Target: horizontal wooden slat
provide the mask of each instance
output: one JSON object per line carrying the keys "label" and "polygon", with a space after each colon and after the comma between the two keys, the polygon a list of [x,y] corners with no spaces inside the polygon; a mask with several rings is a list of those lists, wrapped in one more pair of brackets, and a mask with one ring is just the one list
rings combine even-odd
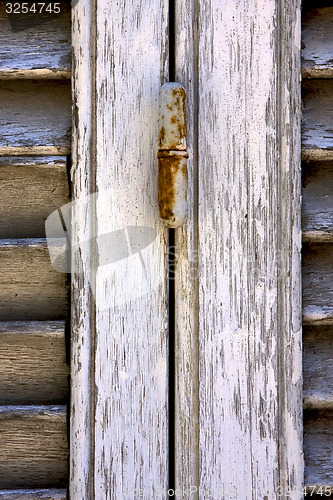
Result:
{"label": "horizontal wooden slat", "polygon": [[332,323],[333,317],[333,244],[305,244],[303,247],[303,312],[304,324],[328,324]]}
{"label": "horizontal wooden slat", "polygon": [[332,451],[333,429],[333,413],[320,411],[304,411],[304,449],[305,471],[305,484],[308,486],[320,485],[333,486],[333,455]]}
{"label": "horizontal wooden slat", "polygon": [[0,157],[0,179],[1,183],[0,194],[1,198],[0,215],[0,238],[40,238],[45,237],[45,219],[56,209],[69,202],[69,191],[67,173],[66,157]]}
{"label": "horizontal wooden slat", "polygon": [[301,152],[302,160],[302,161],[306,162],[327,161],[333,161],[333,150],[328,149],[312,148],[313,149],[308,148],[306,149],[302,149],[302,154]]}
{"label": "horizontal wooden slat", "polygon": [[69,371],[66,356],[65,322],[0,322],[0,405],[19,404],[64,404],[68,396],[68,377]]}
{"label": "horizontal wooden slat", "polygon": [[323,231],[315,230],[313,231],[303,231],[302,234],[302,239],[303,243],[333,243],[333,232],[331,231]]}
{"label": "horizontal wooden slat", "polygon": [[302,96],[304,105],[302,135],[302,146],[304,150],[324,150],[333,151],[333,128],[332,124],[333,108],[333,80],[304,80],[303,85]]}
{"label": "horizontal wooden slat", "polygon": [[0,81],[0,100],[1,104],[0,117],[0,155],[47,155],[67,155],[70,150],[71,103],[70,82],[50,81],[46,82],[33,80],[29,81]]}
{"label": "horizontal wooden slat", "polygon": [[315,163],[303,164],[302,179],[303,190],[302,191],[302,216],[303,242],[333,242],[333,162],[317,162]]}
{"label": "horizontal wooden slat", "polygon": [[32,490],[4,490],[0,491],[0,500],[67,500],[67,491],[64,489],[44,489]]}
{"label": "horizontal wooden slat", "polygon": [[15,407],[0,407],[0,488],[33,488],[64,487],[67,481],[68,471],[67,461],[68,457],[66,407],[44,406],[25,406]]}
{"label": "horizontal wooden slat", "polygon": [[303,78],[333,78],[333,7],[327,7],[325,8],[314,8],[303,14],[302,19],[302,74]]}
{"label": "horizontal wooden slat", "polygon": [[304,409],[333,409],[333,327],[328,326],[324,327],[309,327],[303,327],[303,347],[304,351],[303,362],[303,381]]}
{"label": "horizontal wooden slat", "polygon": [[52,268],[47,247],[46,239],[35,239],[29,240],[24,239],[20,240],[0,240],[0,320],[4,321],[17,320],[57,320],[66,319],[68,315],[68,299],[67,295],[68,283],[67,275],[56,271]]}
{"label": "horizontal wooden slat", "polygon": [[[62,78],[70,78],[71,64],[71,34],[70,5],[65,2],[60,2],[61,11],[58,15],[47,13],[13,14],[9,16],[6,12],[6,2],[0,2],[0,43],[1,49],[0,72],[0,78]],[[31,6],[31,2],[27,5]]]}

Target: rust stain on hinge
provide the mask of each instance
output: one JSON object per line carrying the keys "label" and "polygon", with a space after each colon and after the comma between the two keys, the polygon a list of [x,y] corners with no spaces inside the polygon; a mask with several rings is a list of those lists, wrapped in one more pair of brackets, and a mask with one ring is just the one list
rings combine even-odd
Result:
{"label": "rust stain on hinge", "polygon": [[158,159],[159,165],[159,204],[160,216],[165,224],[169,227],[174,228],[181,226],[185,220],[187,208],[187,185],[188,181],[187,168],[187,162],[188,154],[186,150],[186,93],[183,87],[177,83],[167,83],[161,87],[160,102],[160,122],[159,145]]}

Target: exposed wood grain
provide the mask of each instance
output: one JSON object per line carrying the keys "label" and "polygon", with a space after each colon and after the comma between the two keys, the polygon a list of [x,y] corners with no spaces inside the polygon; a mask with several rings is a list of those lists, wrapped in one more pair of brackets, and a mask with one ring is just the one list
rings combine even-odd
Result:
{"label": "exposed wood grain", "polygon": [[333,232],[331,231],[325,231],[315,230],[313,231],[303,231],[302,234],[302,239],[303,243],[333,243]]}
{"label": "exposed wood grain", "polygon": [[82,238],[104,234],[130,226],[143,226],[156,230],[156,240],[139,253],[93,272],[97,255],[103,250],[99,241],[92,241],[91,247],[82,252],[82,261],[74,263],[82,272],[73,279],[73,309],[72,420],[71,429],[72,443],[70,496],[73,500],[106,499],[134,497],[138,488],[144,488],[146,497],[152,497],[151,488],[166,489],[168,477],[167,408],[167,343],[166,230],[159,219],[157,193],[158,103],[159,88],[167,78],[167,40],[168,2],[164,0],[149,0],[145,2],[118,2],[81,0],[73,8],[74,84],[75,125],[73,147],[73,173],[74,197],[78,198],[95,191],[99,193],[84,210],[73,210],[73,237],[75,244]]}
{"label": "exposed wood grain", "polygon": [[17,404],[62,404],[66,402],[68,395],[68,378],[69,372],[66,357],[65,322],[0,322],[0,404],[4,405]]}
{"label": "exposed wood grain", "polygon": [[1,103],[0,120],[0,155],[67,155],[70,151],[71,101],[70,82],[61,82],[29,80],[30,81],[0,81],[0,99]]}
{"label": "exposed wood grain", "polygon": [[61,11],[59,15],[45,13],[44,15],[37,14],[18,14],[14,20],[14,30],[6,11],[5,2],[0,2],[0,42],[1,50],[0,79],[22,79],[26,78],[66,79],[70,78],[71,64],[71,39],[70,6],[67,2],[61,2]]}
{"label": "exposed wood grain", "polygon": [[303,163],[302,182],[303,186],[302,195],[302,241],[305,243],[333,243],[333,166],[332,162],[318,162],[314,163]]}
{"label": "exposed wood grain", "polygon": [[1,463],[0,476],[0,489],[10,488],[61,487],[66,486],[68,470],[67,463],[68,453],[67,440],[66,407],[44,406],[5,406],[0,408],[0,459]]}
{"label": "exposed wood grain", "polygon": [[332,412],[312,411],[304,413],[304,448],[305,470],[305,484],[309,486],[312,485],[324,485],[333,486],[333,457],[332,450],[333,428],[333,417]]}
{"label": "exposed wood grain", "polygon": [[332,323],[333,317],[333,245],[328,244],[303,245],[303,315],[306,323],[321,324],[326,322]]}
{"label": "exposed wood grain", "polygon": [[38,490],[14,490],[16,491],[8,490],[4,490],[0,491],[0,499],[3,500],[67,500],[67,491],[63,489],[56,489],[58,490],[52,489],[40,489]]}
{"label": "exposed wood grain", "polygon": [[0,282],[1,287],[0,314],[0,320],[57,320],[66,319],[68,315],[67,282],[67,275],[56,271],[52,268],[48,252],[46,240],[42,239],[0,240],[0,265],[1,269]]}
{"label": "exposed wood grain", "polygon": [[324,327],[308,327],[303,329],[303,347],[304,351],[303,364],[303,377],[304,383],[303,387],[304,405],[304,409],[333,409],[333,330],[331,325]]}
{"label": "exposed wood grain", "polygon": [[302,183],[303,187],[302,194],[302,228],[303,232],[322,232],[327,235],[333,233],[333,162],[316,162],[318,163],[304,164],[302,174]]}
{"label": "exposed wood grain", "polygon": [[333,72],[333,7],[327,7],[325,8],[314,8],[305,13],[302,17],[302,74],[303,78],[333,78]]}
{"label": "exposed wood grain", "polygon": [[[178,444],[176,470],[178,488],[197,483],[198,468],[201,494],[193,493],[192,498],[206,498],[211,490],[214,498],[273,498],[278,485],[291,488],[293,498],[299,500],[303,473],[302,450],[301,289],[300,248],[301,244],[300,197],[300,6],[298,2],[265,2],[264,6],[255,2],[209,2],[193,3],[176,1],[176,77],[186,88],[189,98],[189,172],[198,169],[198,184],[189,189],[191,204],[198,188],[198,203],[181,235],[176,236],[179,249],[176,306],[177,350],[176,357],[178,373],[176,419]],[[196,366],[198,354],[195,350],[198,324],[200,364],[198,377]],[[199,446],[197,442],[196,417],[200,411]],[[197,267],[200,273],[193,280],[190,276]],[[196,394],[199,384],[199,404]]]}
{"label": "exposed wood grain", "polygon": [[[333,80],[304,80],[302,87],[302,96],[304,108],[303,111],[302,136],[302,148],[305,150],[321,150],[332,151],[333,147],[333,129],[331,121],[333,110]],[[323,160],[330,158],[322,158]]]}
{"label": "exposed wood grain", "polygon": [[319,161],[333,161],[333,150],[330,150],[314,148],[315,149],[302,149],[302,160],[306,162]]}
{"label": "exposed wood grain", "polygon": [[69,202],[69,191],[66,161],[65,157],[0,157],[0,177],[1,183],[0,194],[1,198],[0,215],[1,222],[0,233],[0,238],[40,238],[45,237],[45,220],[50,214],[54,210]]}

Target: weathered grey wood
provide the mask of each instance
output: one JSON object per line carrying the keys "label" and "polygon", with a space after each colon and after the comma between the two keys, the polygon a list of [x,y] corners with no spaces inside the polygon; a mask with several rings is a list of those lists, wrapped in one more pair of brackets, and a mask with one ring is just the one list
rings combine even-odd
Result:
{"label": "weathered grey wood", "polygon": [[67,297],[68,281],[67,275],[56,271],[52,268],[45,239],[0,240],[0,266],[1,270],[0,279],[0,320],[60,320],[68,317],[68,301]]}
{"label": "weathered grey wood", "polygon": [[3,500],[67,500],[67,491],[63,489],[40,489],[38,490],[14,490],[16,491],[8,490],[4,490],[0,491],[0,499]]}
{"label": "weathered grey wood", "polygon": [[305,13],[302,17],[302,78],[333,78],[333,72],[333,7],[327,7],[325,8],[314,8]]}
{"label": "weathered grey wood", "polygon": [[51,212],[69,202],[69,191],[66,161],[65,157],[0,157],[0,180],[1,184],[0,193],[1,198],[0,215],[0,238],[38,238],[45,237],[45,220]]}
{"label": "weathered grey wood", "polygon": [[71,101],[70,82],[61,82],[28,80],[26,81],[0,81],[0,100],[1,104],[0,117],[0,155],[67,155],[70,151]]}
{"label": "weathered grey wood", "polygon": [[176,78],[187,90],[189,107],[188,126],[189,169],[190,175],[189,206],[194,205],[187,224],[177,235],[176,330],[177,393],[176,398],[176,481],[179,488],[200,484],[201,493],[193,493],[191,498],[205,499],[208,491],[213,491],[212,498],[239,499],[274,498],[278,486],[291,488],[293,500],[301,498],[303,472],[302,443],[301,261],[300,156],[300,4],[292,1],[248,2],[208,1],[199,3],[176,0]]}
{"label": "weathered grey wood", "polygon": [[313,411],[304,413],[304,449],[305,471],[305,483],[307,486],[316,485],[319,487],[323,485],[331,486],[333,492],[333,457],[332,450],[333,428],[333,417],[332,412]]}
{"label": "weathered grey wood", "polygon": [[[155,241],[140,253],[96,269],[96,259],[102,249],[98,239],[82,250],[80,262],[75,260],[76,269],[83,271],[73,276],[72,315],[73,361],[72,365],[71,438],[72,446],[70,492],[72,500],[108,499],[134,497],[138,488],[146,489],[145,497],[152,498],[151,487],[166,489],[168,480],[167,399],[167,329],[166,248],[167,232],[159,219],[157,190],[158,102],[159,88],[167,79],[167,40],[168,4],[167,0],[149,0],[140,3],[80,0],[73,8],[74,85],[75,125],[73,137],[73,179],[74,199],[96,192],[84,209],[73,208],[73,237],[75,245],[81,240],[105,234],[131,226],[143,226],[157,231]],[[86,292],[89,283],[91,293]]]}
{"label": "weathered grey wood", "polygon": [[333,242],[333,166],[332,162],[315,162],[317,163],[303,164],[302,179],[303,190],[302,191],[302,220],[303,242]]}
{"label": "weathered grey wood", "polygon": [[303,378],[304,382],[303,386],[304,406],[305,409],[333,409],[333,365],[332,361],[333,355],[333,329],[330,325],[325,327],[303,327],[303,348],[304,352],[303,363]]}
{"label": "weathered grey wood", "polygon": [[333,147],[333,130],[331,122],[333,109],[333,80],[304,80],[302,87],[302,96],[304,107],[303,111],[302,134],[302,148],[305,150],[321,150],[332,151]]}
{"label": "weathered grey wood", "polygon": [[[45,13],[42,17],[38,14],[20,14],[15,16],[20,19],[20,29],[12,29],[9,17],[6,11],[6,2],[0,2],[0,43],[1,49],[0,72],[0,79],[29,79],[34,78],[39,79],[43,78],[50,79],[69,79],[71,72],[71,38],[70,3],[60,1],[61,13],[57,15]],[[15,18],[15,27],[19,21]]]}
{"label": "weathered grey wood", "polygon": [[303,246],[303,320],[305,324],[331,324],[333,319],[333,245],[329,244],[312,244]]}
{"label": "weathered grey wood", "polygon": [[2,406],[0,410],[0,460],[1,464],[0,473],[0,489],[30,488],[39,487],[45,488],[52,487],[64,487],[67,482],[68,468],[67,464],[68,454],[66,412],[66,406]]}
{"label": "weathered grey wood", "polygon": [[69,373],[66,356],[65,322],[0,322],[0,405],[21,404],[64,404],[68,397],[68,377]]}

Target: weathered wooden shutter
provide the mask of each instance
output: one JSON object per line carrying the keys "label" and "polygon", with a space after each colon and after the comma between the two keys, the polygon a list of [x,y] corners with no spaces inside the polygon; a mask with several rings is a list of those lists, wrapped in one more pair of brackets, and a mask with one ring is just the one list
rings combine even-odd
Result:
{"label": "weathered wooden shutter", "polygon": [[333,109],[333,69],[332,64],[333,42],[333,7],[327,2],[305,2],[303,6],[303,29],[302,34],[303,56],[302,65],[303,83],[302,88],[304,108],[302,157],[303,161],[302,175],[303,179],[303,302],[304,388],[304,433],[305,478],[308,494],[318,492],[318,499],[333,492],[333,420],[332,416],[333,402],[333,338],[332,334],[333,316],[333,288],[332,284],[333,268],[333,135],[332,131]]}
{"label": "weathered wooden shutter", "polygon": [[[73,233],[72,332],[73,337],[71,423],[71,465],[70,490],[72,499],[159,498],[166,496],[168,486],[191,498],[257,499],[279,497],[301,499],[303,480],[302,427],[301,295],[300,46],[301,17],[299,1],[183,1],[114,2],[81,0],[73,7],[74,81],[75,115],[72,180],[76,204],[73,215]],[[175,344],[168,344],[167,263],[167,230],[160,225],[157,204],[158,95],[160,86],[169,79],[168,66],[172,77],[183,84],[188,93],[189,217],[185,227],[176,231],[175,325]],[[100,236],[135,226],[151,228],[157,233],[153,244],[140,256],[136,250],[127,261],[109,263],[109,268],[99,266],[106,244]],[[175,387],[168,386],[168,360],[175,363]],[[167,428],[172,420],[176,432]]]}
{"label": "weathered wooden shutter", "polygon": [[51,266],[45,235],[44,221],[50,213],[69,201],[69,191],[67,171],[70,148],[71,106],[70,74],[71,68],[70,45],[70,5],[61,1],[60,15],[17,14],[7,15],[5,2],[0,2],[0,170],[1,174],[0,245],[1,278],[0,325],[0,498],[4,500],[65,499],[68,479],[67,407],[68,397],[68,373],[66,338],[68,334],[68,276],[55,271]]}

